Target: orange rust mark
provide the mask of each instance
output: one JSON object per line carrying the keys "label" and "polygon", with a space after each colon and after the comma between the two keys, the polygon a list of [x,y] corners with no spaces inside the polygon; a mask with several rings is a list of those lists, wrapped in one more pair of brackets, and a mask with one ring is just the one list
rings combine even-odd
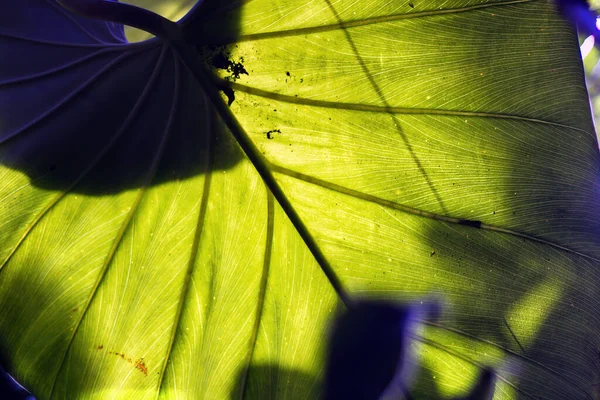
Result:
{"label": "orange rust mark", "polygon": [[143,358],[141,358],[135,362],[135,368],[139,369],[146,377],[148,372],[144,361]]}
{"label": "orange rust mark", "polygon": [[[110,351],[107,353],[114,355],[121,357],[121,358],[129,363],[134,365],[135,368],[140,370],[146,377],[148,372],[148,371],[144,361],[143,358],[141,358],[134,362],[130,357],[128,357],[123,353],[116,352],[112,351]],[[104,345],[100,345],[97,349],[102,349]]]}

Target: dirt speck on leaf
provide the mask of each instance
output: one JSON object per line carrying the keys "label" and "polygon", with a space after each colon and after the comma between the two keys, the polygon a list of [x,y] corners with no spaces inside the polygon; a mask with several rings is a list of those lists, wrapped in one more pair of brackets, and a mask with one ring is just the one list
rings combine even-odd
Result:
{"label": "dirt speck on leaf", "polygon": [[[227,71],[226,72],[230,74],[223,78],[227,81],[234,82],[238,80],[241,75],[249,75],[249,74],[244,65],[244,57],[239,57],[236,61],[231,54],[231,46],[211,46],[199,47],[199,50],[203,56],[206,63],[214,69]],[[228,104],[230,107],[235,99],[234,90],[225,85],[219,85],[219,90],[224,93],[228,100]]]}
{"label": "dirt speck on leaf", "polygon": [[230,46],[210,46],[203,49],[205,59],[210,65],[216,69],[224,70],[229,73],[229,76],[225,77],[226,80],[235,81],[239,79],[242,74],[249,75],[248,71],[244,68],[244,58],[240,57],[236,60],[233,59]]}
{"label": "dirt speck on leaf", "polygon": [[[148,375],[148,369],[143,358],[140,358],[135,361],[134,361],[129,357],[128,357],[123,353],[121,353],[113,351],[108,351],[108,354],[110,354],[118,356],[128,363],[133,365],[134,368],[139,370],[140,371],[146,376]],[[102,345],[100,345],[96,348],[99,350],[103,349],[105,347]]]}
{"label": "dirt speck on leaf", "polygon": [[281,130],[279,129],[273,129],[275,130],[270,130],[266,132],[265,132],[267,139],[274,139],[274,134],[276,133],[281,134]]}

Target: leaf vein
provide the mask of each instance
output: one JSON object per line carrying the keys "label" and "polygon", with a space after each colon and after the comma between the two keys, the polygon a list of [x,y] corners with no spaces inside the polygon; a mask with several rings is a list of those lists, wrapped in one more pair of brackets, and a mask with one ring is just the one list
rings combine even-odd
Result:
{"label": "leaf vein", "polygon": [[[160,373],[158,389],[156,398],[158,399],[163,386],[167,367],[170,359],[177,334],[182,320],[184,304],[189,294],[190,285],[193,281],[193,275],[196,265],[196,257],[198,253],[200,241],[205,221],[208,205],[208,196],[210,191],[212,179],[212,170],[211,166],[212,158],[212,149],[214,145],[214,135],[210,135],[210,140],[208,144],[206,164],[206,172],[204,181],[203,190],[195,233],[183,284],[181,291],[174,322],[169,341],[168,347]],[[180,64],[177,62],[176,71],[179,71]],[[177,86],[179,92],[179,79],[177,79]],[[208,116],[209,109],[204,110]]]}
{"label": "leaf vein", "polygon": [[74,18],[73,14],[68,11],[63,7],[55,2],[57,1],[46,0],[46,4],[47,3],[52,7],[53,7],[66,18],[71,21],[74,25],[91,39],[101,44],[106,45],[110,45],[111,43],[105,41],[100,38],[91,32],[87,29]]}
{"label": "leaf vein", "polygon": [[368,18],[345,22],[343,21],[336,23],[319,26],[300,28],[295,28],[284,30],[241,35],[235,38],[225,37],[218,40],[213,40],[209,43],[202,42],[202,44],[231,44],[235,43],[293,36],[300,36],[337,30],[340,29],[346,29],[369,25],[398,21],[403,20],[436,16],[440,15],[455,14],[493,7],[497,7],[518,4],[534,2],[540,0],[514,0],[510,1],[499,1],[490,3],[473,5],[459,8],[455,8],[408,13],[395,14]]}
{"label": "leaf vein", "polygon": [[278,173],[346,195],[373,203],[385,208],[389,208],[406,213],[423,217],[438,221],[471,227],[475,229],[483,229],[497,232],[519,237],[550,246],[595,262],[600,262],[600,260],[592,256],[572,249],[542,238],[513,230],[483,223],[477,221],[437,214],[401,204],[372,195],[364,193],[330,182],[283,167],[278,165],[272,164],[272,171]]}
{"label": "leaf vein", "polygon": [[515,120],[520,121],[554,126],[586,133],[590,133],[587,130],[580,128],[552,121],[516,115],[499,113],[455,110],[419,108],[369,105],[356,103],[342,103],[298,97],[271,92],[269,91],[219,79],[219,87],[225,86],[249,94],[278,101],[295,104],[334,109],[380,113],[414,115],[428,115],[453,116],[479,118],[489,118]]}
{"label": "leaf vein", "polygon": [[122,60],[136,54],[133,52],[125,52],[109,62],[95,74],[78,86],[72,91],[64,96],[64,97],[51,107],[43,112],[39,115],[23,126],[12,132],[3,138],[0,138],[0,145],[5,143],[30,128],[39,123],[46,118],[50,116],[64,106],[96,81],[101,76],[109,71]]}
{"label": "leaf vein", "polygon": [[[74,342],[74,339],[80,328],[83,320],[90,308],[92,302],[96,296],[99,287],[105,276],[117,250],[140,204],[149,184],[157,170],[159,162],[162,156],[168,135],[165,134],[155,157],[146,177],[146,181],[139,191],[128,213],[121,226],[100,270],[98,277],[94,285],[91,289],[90,294],[74,327],[64,352],[61,357],[58,369],[53,382],[49,397],[51,398],[57,383],[60,373],[64,367],[67,356]],[[116,142],[116,138],[122,134],[130,123],[137,115],[144,101],[148,96],[151,88],[158,77],[160,71],[164,63],[168,47],[164,45],[153,73],[134,107],[118,133],[110,144],[111,145]],[[107,150],[100,154],[96,161],[85,172],[90,171],[95,164],[106,154]],[[172,121],[171,115],[165,129],[166,134],[168,132]]]}
{"label": "leaf vein", "polygon": [[246,390],[250,367],[253,357],[263,312],[268,280],[269,270],[273,248],[274,224],[274,201],[273,196],[267,189],[267,212],[268,216],[267,223],[267,235],[265,245],[265,249],[262,274],[261,278],[255,323],[253,329],[250,344],[251,348],[249,352],[240,391],[240,399],[242,400],[246,398]]}
{"label": "leaf vein", "polygon": [[[510,349],[488,340],[481,338],[458,329],[452,328],[439,323],[428,321],[424,321],[423,324],[448,331],[465,337],[479,342],[493,346],[505,352],[506,353],[521,359],[526,362],[539,367],[549,373],[568,383],[582,392],[589,398],[592,398],[588,392],[570,379],[562,375],[553,369],[523,354],[520,354]],[[425,343],[426,338],[418,338]],[[442,346],[434,342],[434,346]]]}

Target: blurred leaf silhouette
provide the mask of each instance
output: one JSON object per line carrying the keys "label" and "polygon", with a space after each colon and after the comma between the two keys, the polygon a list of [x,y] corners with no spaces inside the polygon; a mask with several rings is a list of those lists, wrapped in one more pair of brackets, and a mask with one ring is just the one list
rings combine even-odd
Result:
{"label": "blurred leaf silhouette", "polygon": [[[410,377],[413,373],[411,369],[418,367],[419,360],[409,360],[410,341],[415,340],[418,326],[423,318],[434,320],[439,318],[440,305],[434,302],[404,305],[381,301],[362,300],[357,302],[334,322],[330,336],[327,367],[325,375],[325,400],[371,400],[399,398],[412,399]],[[454,400],[489,400],[493,397],[495,376],[490,369],[484,369],[470,394]],[[442,399],[443,397],[429,392],[427,399]]]}

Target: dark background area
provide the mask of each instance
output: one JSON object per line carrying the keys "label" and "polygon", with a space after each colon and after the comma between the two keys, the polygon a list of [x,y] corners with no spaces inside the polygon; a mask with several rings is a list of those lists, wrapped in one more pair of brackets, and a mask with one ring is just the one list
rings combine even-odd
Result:
{"label": "dark background area", "polygon": [[35,400],[35,398],[8,375],[0,365],[0,399],[5,400]]}

